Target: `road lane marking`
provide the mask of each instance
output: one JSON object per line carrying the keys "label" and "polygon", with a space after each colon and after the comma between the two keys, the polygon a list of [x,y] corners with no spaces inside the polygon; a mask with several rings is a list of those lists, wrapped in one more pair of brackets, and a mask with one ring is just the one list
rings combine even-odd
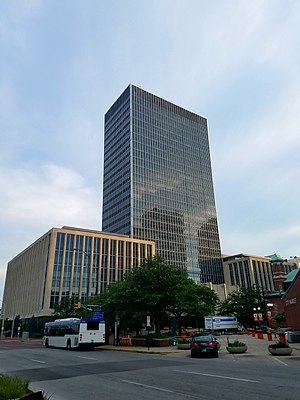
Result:
{"label": "road lane marking", "polygon": [[284,364],[282,365],[288,366],[288,364],[287,364],[281,360],[280,360],[276,357],[273,358],[278,361],[278,362]]}
{"label": "road lane marking", "polygon": [[78,356],[78,358],[80,358],[90,360],[94,360],[98,361],[98,359],[97,358],[87,357],[82,356]]}
{"label": "road lane marking", "polygon": [[144,384],[132,381],[126,380],[122,380],[122,382],[123,382],[143,387],[157,390],[170,393],[174,393],[174,391],[166,389],[161,388],[154,386]]}
{"label": "road lane marking", "polygon": [[44,364],[46,364],[46,362],[38,360],[32,359],[30,359],[30,361],[39,363]]}
{"label": "road lane marking", "polygon": [[180,392],[172,390],[170,390],[154,386],[144,384],[132,381],[126,380],[121,380],[121,382],[122,382],[139,386],[149,389],[154,390],[170,393],[178,395],[178,394],[183,397],[186,397],[196,399],[207,399],[207,397],[203,397],[202,395],[192,395],[185,393]]}
{"label": "road lane marking", "polygon": [[191,372],[178,370],[173,370],[176,372],[184,373],[189,374],[199,375],[204,376],[218,378],[231,380],[242,381],[252,383],[260,383],[260,381],[246,379],[233,377],[224,376],[220,375],[208,374],[195,372]]}

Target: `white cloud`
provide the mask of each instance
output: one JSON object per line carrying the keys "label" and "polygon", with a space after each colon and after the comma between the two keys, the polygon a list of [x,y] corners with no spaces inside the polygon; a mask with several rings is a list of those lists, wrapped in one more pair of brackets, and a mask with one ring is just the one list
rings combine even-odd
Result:
{"label": "white cloud", "polygon": [[289,258],[291,256],[299,256],[300,252],[300,248],[297,244],[300,236],[300,223],[295,224],[275,226],[271,228],[267,227],[262,230],[257,230],[255,234],[249,230],[245,229],[231,229],[230,236],[225,237],[222,244],[223,244],[224,254],[232,254],[243,253],[261,256],[276,253],[281,254],[285,257]]}
{"label": "white cloud", "polygon": [[99,208],[99,198],[95,192],[90,188],[85,186],[83,179],[78,173],[71,171],[64,167],[53,165],[41,165],[37,171],[22,169],[9,169],[1,168],[0,173],[0,190],[3,194],[0,202],[1,206],[6,212],[1,217],[2,223],[8,223],[17,225],[21,223],[24,226],[31,226],[37,224],[52,226],[56,224],[61,225],[76,220],[78,224],[89,221],[95,227],[100,225]]}
{"label": "white cloud", "polygon": [[212,2],[171,0],[136,1],[107,3],[92,1],[87,4],[74,0],[71,8],[68,1],[12,1],[0,3],[0,46],[3,61],[0,77],[0,117],[1,147],[0,188],[1,224],[4,236],[0,237],[0,290],[7,261],[53,226],[70,225],[98,229],[100,220],[103,114],[130,81],[158,95],[208,117],[223,251],[260,253],[277,252],[289,255],[298,254],[298,200],[300,193],[297,184],[300,168],[298,157],[300,142],[299,92],[300,88],[299,70],[300,66],[299,31],[300,3],[275,0],[255,0],[250,2],[234,0]]}
{"label": "white cloud", "polygon": [[[33,19],[38,17],[41,13],[43,9],[44,3],[42,0],[24,0],[20,1],[16,0],[11,0],[8,2],[2,2],[0,6],[0,38],[4,39],[0,41],[2,49],[10,50],[14,49],[17,53],[21,52],[23,57],[27,53],[29,48],[28,45],[30,41],[28,41],[28,32],[30,32],[30,25]],[[3,40],[8,38],[10,40]]]}
{"label": "white cloud", "polygon": [[15,256],[40,236],[53,227],[60,227],[64,225],[100,230],[100,196],[91,188],[86,186],[83,179],[79,174],[64,167],[55,165],[41,165],[39,169],[35,170],[8,168],[0,167],[0,207],[3,211],[0,216],[0,225],[5,228],[0,231],[0,293],[4,282],[4,273],[8,261]]}
{"label": "white cloud", "polygon": [[[215,158],[219,168],[219,178],[229,180],[235,180],[239,177],[244,177],[250,175],[256,180],[255,171],[261,172],[264,166],[268,169],[268,163],[273,160],[280,160],[285,159],[285,164],[289,165],[289,156],[300,149],[300,117],[299,113],[300,105],[300,100],[298,94],[300,90],[300,80],[298,79],[291,83],[292,87],[282,93],[282,96],[275,99],[269,106],[266,112],[262,112],[258,117],[260,118],[248,122],[247,125],[235,127],[233,123],[231,128],[227,127],[227,131],[224,137],[219,139],[219,146],[215,149],[216,153]],[[281,172],[286,172],[284,164]]]}
{"label": "white cloud", "polygon": [[[188,8],[184,2],[177,2],[175,6],[170,7],[170,3],[166,1],[164,12],[160,13],[157,25],[161,28],[162,42],[169,41],[169,49],[162,55],[161,72],[162,82],[158,81],[161,86],[165,86],[176,102],[186,107],[190,106],[197,112],[215,107],[219,100],[226,101],[227,90],[238,91],[237,83],[243,88],[247,79],[252,79],[268,72],[272,74],[282,73],[282,79],[287,79],[286,70],[296,73],[298,69],[294,63],[296,57],[299,61],[298,43],[295,39],[298,35],[298,24],[295,20],[299,17],[300,7],[299,3],[280,4],[280,2],[256,0],[251,2],[228,1],[209,4],[201,2],[191,2]],[[266,77],[261,76],[262,85]],[[168,68],[168,76],[166,80],[165,73]],[[169,18],[165,18],[168,11]],[[241,96],[241,92],[236,95]]]}

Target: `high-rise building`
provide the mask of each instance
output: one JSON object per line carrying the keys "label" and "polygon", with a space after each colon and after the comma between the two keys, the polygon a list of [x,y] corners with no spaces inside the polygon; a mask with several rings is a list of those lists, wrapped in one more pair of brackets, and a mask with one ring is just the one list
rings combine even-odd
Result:
{"label": "high-rise building", "polygon": [[207,123],[206,119],[130,84],[111,107],[105,115],[104,156],[103,211],[102,227],[103,231],[125,234],[131,237],[156,241],[156,254],[169,262],[187,270],[190,277],[199,282],[224,283],[224,276],[220,246],[211,166]]}

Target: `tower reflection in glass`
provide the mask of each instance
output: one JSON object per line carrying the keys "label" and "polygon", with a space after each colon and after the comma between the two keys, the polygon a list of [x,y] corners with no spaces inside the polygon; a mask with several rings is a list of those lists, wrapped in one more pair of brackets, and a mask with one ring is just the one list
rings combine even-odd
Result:
{"label": "tower reflection in glass", "polygon": [[207,121],[206,119],[141,89],[130,84],[105,115],[103,202],[103,212],[102,227],[103,231],[126,234],[132,237],[156,241],[156,253],[168,262],[187,270],[190,277],[199,282],[224,283],[224,278],[215,202],[210,156]]}

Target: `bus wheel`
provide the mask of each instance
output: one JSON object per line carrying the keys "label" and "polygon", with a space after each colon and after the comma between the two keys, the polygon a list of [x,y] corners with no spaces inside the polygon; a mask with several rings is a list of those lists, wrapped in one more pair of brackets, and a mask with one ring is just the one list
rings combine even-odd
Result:
{"label": "bus wheel", "polygon": [[71,342],[69,339],[67,342],[67,347],[66,345],[67,350],[71,350]]}
{"label": "bus wheel", "polygon": [[49,344],[48,337],[45,342],[45,347],[48,348],[49,346]]}

